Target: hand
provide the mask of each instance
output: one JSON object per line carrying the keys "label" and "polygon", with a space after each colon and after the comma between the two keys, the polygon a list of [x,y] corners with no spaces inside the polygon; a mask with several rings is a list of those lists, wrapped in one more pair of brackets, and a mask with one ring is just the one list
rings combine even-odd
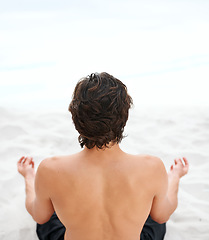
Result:
{"label": "hand", "polygon": [[[189,169],[189,165],[188,161],[184,156],[182,159],[180,158],[174,160],[175,165],[171,165],[170,170],[168,174],[169,175],[176,175],[180,178],[187,174]],[[183,158],[183,162],[182,160]]]}
{"label": "hand", "polygon": [[23,157],[25,156],[21,157],[17,164],[18,172],[25,178],[31,177],[34,178],[35,176],[34,162],[32,157]]}

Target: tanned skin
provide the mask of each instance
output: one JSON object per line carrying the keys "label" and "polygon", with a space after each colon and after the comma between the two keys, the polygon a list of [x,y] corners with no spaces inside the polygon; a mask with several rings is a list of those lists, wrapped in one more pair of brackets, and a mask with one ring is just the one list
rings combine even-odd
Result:
{"label": "tanned skin", "polygon": [[24,176],[26,187],[26,208],[36,222],[42,224],[48,221],[55,210],[59,218],[66,228],[65,240],[79,240],[83,239],[88,240],[135,240],[140,239],[140,233],[149,214],[156,221],[160,223],[166,222],[177,207],[177,198],[179,182],[180,178],[188,173],[189,165],[186,158],[175,160],[168,173],[166,171],[163,163],[159,158],[151,156],[130,155],[122,151],[117,143],[111,147],[101,150],[96,148],[90,149],[85,148],[79,153],[69,156],[62,156],[49,158],[42,161],[36,174],[34,168],[34,162],[32,157],[22,157],[18,162],[18,172]]}

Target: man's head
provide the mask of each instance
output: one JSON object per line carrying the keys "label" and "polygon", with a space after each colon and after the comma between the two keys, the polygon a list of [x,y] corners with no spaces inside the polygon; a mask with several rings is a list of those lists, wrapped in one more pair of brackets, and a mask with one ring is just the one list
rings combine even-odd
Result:
{"label": "man's head", "polygon": [[107,147],[110,142],[115,143],[119,143],[123,137],[123,131],[128,118],[128,111],[132,104],[132,98],[128,95],[126,86],[120,81],[107,73],[104,72],[100,74],[96,73],[81,79],[77,84],[74,91],[72,100],[69,107],[76,130],[80,133],[79,140],[81,147],[85,146],[90,149],[95,146],[101,149]]}

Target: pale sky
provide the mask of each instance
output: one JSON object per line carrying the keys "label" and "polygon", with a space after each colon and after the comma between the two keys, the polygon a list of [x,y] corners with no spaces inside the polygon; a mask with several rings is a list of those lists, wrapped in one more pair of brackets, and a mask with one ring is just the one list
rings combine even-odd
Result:
{"label": "pale sky", "polygon": [[46,108],[65,108],[70,100],[74,86],[80,78],[94,72],[106,71],[123,81],[127,86],[136,106],[145,105],[209,105],[209,96],[208,92],[209,82],[209,1],[205,0],[160,1],[116,0],[86,1],[82,0],[76,1],[18,0],[0,1],[0,106],[16,108],[27,108],[31,106],[35,109]]}

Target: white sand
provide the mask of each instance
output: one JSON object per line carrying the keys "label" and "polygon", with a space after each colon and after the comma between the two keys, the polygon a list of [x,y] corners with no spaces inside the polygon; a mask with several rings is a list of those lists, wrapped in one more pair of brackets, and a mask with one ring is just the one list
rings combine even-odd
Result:
{"label": "white sand", "polygon": [[[194,239],[209,240],[209,126],[209,108],[165,109],[154,109],[131,110],[130,119],[124,132],[129,136],[124,139],[121,145],[122,149],[130,153],[138,154],[143,153],[151,154],[160,157],[168,168],[175,157],[186,156],[190,162],[190,173],[182,179],[179,192],[179,205],[177,210],[171,217],[167,225],[167,232],[165,240],[190,240]],[[0,147],[0,186],[1,190],[0,201],[0,240],[19,240],[28,239],[33,240],[37,239],[35,232],[35,224],[30,216],[26,211],[24,205],[25,197],[24,182],[22,177],[17,173],[16,166],[16,161],[23,155],[29,155],[33,156],[37,167],[42,159],[49,156],[63,154],[70,154],[81,150],[77,141],[77,134],[72,123],[70,114],[66,113],[16,113],[0,108],[0,138],[1,142]]]}

